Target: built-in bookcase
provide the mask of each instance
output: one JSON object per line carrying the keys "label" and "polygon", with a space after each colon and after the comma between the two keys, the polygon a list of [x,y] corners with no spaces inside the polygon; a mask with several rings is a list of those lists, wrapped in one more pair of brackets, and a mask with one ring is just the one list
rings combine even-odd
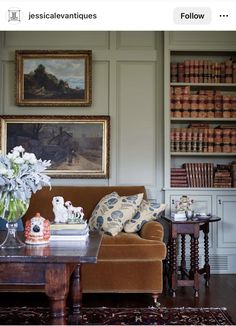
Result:
{"label": "built-in bookcase", "polygon": [[[236,53],[232,51],[191,51],[186,49],[185,51],[170,50],[168,55],[169,59],[168,66],[168,82],[166,86],[169,90],[169,95],[166,101],[168,132],[166,146],[170,162],[169,171],[167,171],[167,186],[175,188],[182,187],[229,188],[236,187],[236,166],[232,163],[236,156]],[[210,174],[209,180],[203,179],[205,173]]]}
{"label": "built-in bookcase", "polygon": [[[175,208],[175,203],[182,195],[186,195],[193,199],[195,211],[213,214],[221,217],[221,221],[210,227],[210,258],[211,268],[214,273],[236,273],[236,243],[235,239],[236,229],[235,211],[236,207],[236,164],[230,164],[236,160],[236,34],[208,32],[165,32],[164,74],[165,82],[164,102],[165,144],[165,183],[164,187],[165,201],[168,205],[167,213]],[[203,256],[203,241],[200,239],[200,256]],[[230,165],[231,169],[226,170]]]}

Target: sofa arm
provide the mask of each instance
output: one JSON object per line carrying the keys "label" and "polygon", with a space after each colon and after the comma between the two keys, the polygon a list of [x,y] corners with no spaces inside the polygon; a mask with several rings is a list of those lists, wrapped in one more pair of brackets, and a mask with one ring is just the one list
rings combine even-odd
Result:
{"label": "sofa arm", "polygon": [[164,230],[162,225],[157,221],[148,221],[150,222],[145,223],[141,229],[140,232],[140,236],[145,239],[163,241],[164,234]]}

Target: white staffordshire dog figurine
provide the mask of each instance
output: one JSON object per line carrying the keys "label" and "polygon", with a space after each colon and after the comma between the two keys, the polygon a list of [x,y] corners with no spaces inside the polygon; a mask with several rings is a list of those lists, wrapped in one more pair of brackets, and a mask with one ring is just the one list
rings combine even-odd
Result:
{"label": "white staffordshire dog figurine", "polygon": [[57,223],[66,223],[68,218],[68,213],[67,209],[64,205],[64,198],[60,196],[55,196],[57,197],[53,197],[52,203],[53,207],[53,211],[55,216],[54,222]]}

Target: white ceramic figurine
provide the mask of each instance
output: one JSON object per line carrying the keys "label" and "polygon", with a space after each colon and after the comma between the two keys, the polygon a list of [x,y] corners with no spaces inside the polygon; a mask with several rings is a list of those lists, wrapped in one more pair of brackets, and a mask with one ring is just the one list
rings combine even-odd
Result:
{"label": "white ceramic figurine", "polygon": [[72,220],[73,222],[73,220],[77,221],[78,220],[82,222],[83,220],[84,215],[83,210],[83,208],[78,206],[79,207],[74,207],[71,202],[72,201],[66,201],[65,204],[66,208],[67,206],[68,214],[68,218]]}
{"label": "white ceramic figurine", "polygon": [[57,223],[66,223],[68,219],[68,211],[66,207],[64,205],[64,198],[60,196],[55,196],[57,197],[53,197],[52,203],[53,207],[53,211],[55,216],[54,222]]}

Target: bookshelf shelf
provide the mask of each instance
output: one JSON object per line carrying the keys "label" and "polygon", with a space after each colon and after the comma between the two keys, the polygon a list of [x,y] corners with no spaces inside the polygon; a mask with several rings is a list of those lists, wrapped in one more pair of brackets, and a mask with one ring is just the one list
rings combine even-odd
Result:
{"label": "bookshelf shelf", "polygon": [[[236,118],[204,118],[204,122],[214,123],[217,122],[221,122],[236,123]],[[170,120],[172,121],[170,122],[192,122],[196,121],[201,122],[203,121],[203,118],[190,118],[192,117],[186,118],[182,118],[184,117],[178,118],[173,118],[173,116]]]}
{"label": "bookshelf shelf", "polygon": [[189,191],[200,191],[211,191],[218,192],[223,190],[226,191],[231,192],[235,192],[236,188],[235,187],[227,188],[228,187],[222,188],[217,188],[203,187],[205,188],[199,187],[171,187],[169,188],[163,188],[163,190],[168,191],[182,191],[180,192]]}
{"label": "bookshelf shelf", "polygon": [[199,87],[208,87],[228,88],[236,88],[236,83],[186,83],[176,82],[172,82],[171,81],[170,86],[175,86],[177,87],[182,86]]}
{"label": "bookshelf shelf", "polygon": [[203,156],[201,157],[211,156],[220,157],[218,156],[225,157],[232,157],[230,156],[236,157],[236,153],[231,153],[216,152],[210,153],[206,152],[171,152],[170,155],[173,156],[187,156],[185,157],[192,156]]}

